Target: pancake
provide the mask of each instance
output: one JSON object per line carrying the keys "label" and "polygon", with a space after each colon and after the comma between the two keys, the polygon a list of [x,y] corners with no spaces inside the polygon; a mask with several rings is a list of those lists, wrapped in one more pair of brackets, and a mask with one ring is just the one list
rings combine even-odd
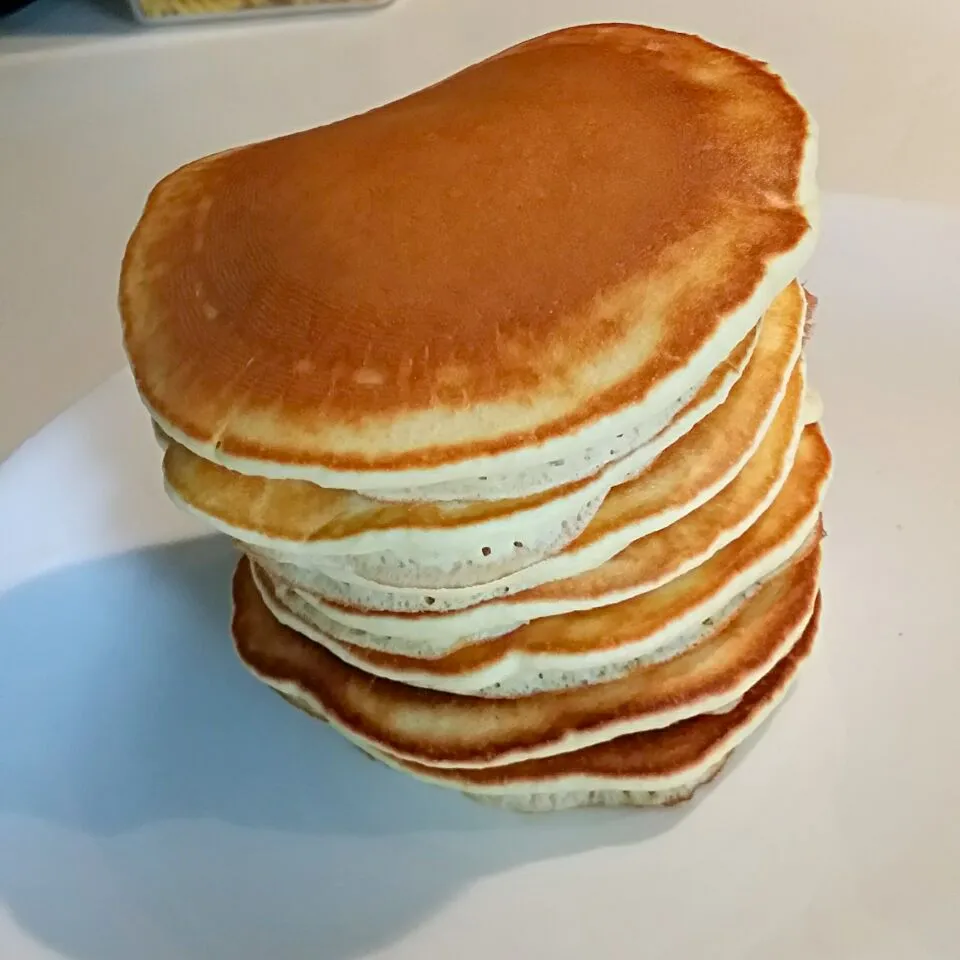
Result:
{"label": "pancake", "polygon": [[[751,587],[699,623],[679,631],[671,631],[669,624],[654,635],[655,641],[645,644],[643,654],[625,658],[619,649],[600,645],[597,655],[588,655],[574,665],[553,665],[549,656],[538,657],[534,664],[521,648],[514,657],[508,648],[500,659],[488,659],[493,650],[486,644],[474,642],[437,657],[408,655],[402,646],[379,649],[357,645],[323,630],[295,592],[272,583],[256,565],[251,563],[253,579],[264,603],[279,622],[324,647],[345,662],[375,676],[430,690],[483,697],[504,698],[570,688],[615,679],[641,663],[650,663],[677,655],[715,631],[747,601],[755,588]],[[562,632],[561,620],[577,614],[562,614],[533,622],[553,624]],[[496,649],[503,649],[503,636],[487,642]],[[521,627],[505,636],[522,638],[525,627]]]}
{"label": "pancake", "polygon": [[654,591],[618,605],[536,620],[500,637],[468,643],[438,657],[418,657],[403,653],[403,647],[379,649],[354,644],[316,626],[291,591],[279,591],[253,564],[252,573],[261,598],[279,622],[326,648],[340,659],[372,675],[431,690],[493,698],[522,696],[613,680],[637,666],[669,659],[709,637],[727,623],[766,581],[817,548],[824,534],[817,514],[811,533],[809,515],[772,507],[750,531],[703,566]]}
{"label": "pancake", "polygon": [[[716,776],[734,748],[756,731],[788,694],[799,668],[812,651],[819,626],[819,602],[803,636],[789,653],[728,712],[697,716],[665,728],[629,735],[583,749],[536,760],[486,768],[438,768],[401,760],[356,744],[383,762],[434,785],[458,789],[477,799],[518,810],[539,811],[591,805],[659,805],[687,800],[696,788]],[[320,719],[312,703],[298,695],[283,695],[294,705]]]}
{"label": "pancake", "polygon": [[[330,619],[368,634],[416,640],[424,649],[441,653],[466,638],[501,634],[524,622],[553,615],[611,605],[644,594],[698,566],[748,529],[775,499],[791,471],[804,430],[800,417],[803,390],[802,379],[795,377],[763,441],[734,480],[712,499],[680,520],[632,543],[618,545],[620,552],[598,565],[588,563],[585,572],[459,610],[430,613],[378,612],[326,600],[303,582],[313,575],[298,568],[277,565],[257,558],[270,577],[294,587],[308,604]],[[591,543],[580,549],[591,528],[557,559],[570,553],[590,556]],[[820,446],[817,438],[810,436],[805,461],[818,460]]]}
{"label": "pancake", "polygon": [[745,336],[812,252],[817,216],[814,124],[778,76],[756,61],[693,37],[632,25],[574,27],[519,45],[431,87],[363,115],[199,160],[174,172],[154,188],[125,254],[120,286],[124,342],[141,396],[164,432],[196,454],[242,473],[363,491],[398,490],[496,474],[514,479],[498,496],[523,496],[547,463],[555,487],[588,462],[593,471],[649,440]]}
{"label": "pancake", "polygon": [[[468,544],[463,545],[445,574],[436,569],[437,562],[402,562],[395,553],[315,559],[263,550],[268,567],[277,561],[291,563],[298,569],[289,571],[288,578],[303,584],[323,599],[380,611],[437,611],[461,609],[501,596],[576,574],[606,561],[634,541],[679,520],[715,495],[734,479],[763,439],[787,391],[800,349],[804,307],[799,285],[793,284],[785,290],[766,314],[751,359],[724,402],[646,466],[632,455],[606,468],[597,480],[608,490],[616,483],[585,533],[578,531],[576,547],[551,560],[544,559],[482,585],[442,588],[443,582],[456,576],[475,580],[488,568],[475,566],[492,547],[485,544],[470,554]],[[523,548],[543,535],[515,529],[513,545]],[[798,391],[802,371],[796,371],[793,388]],[[410,586],[411,580],[427,580],[426,587]],[[358,570],[371,575],[373,580],[360,576]]]}
{"label": "pancake", "polygon": [[792,513],[784,507],[759,523],[739,541],[696,570],[648,594],[615,606],[536,620],[500,637],[463,645],[440,657],[420,657],[404,653],[402,648],[375,649],[339,639],[298,614],[295,594],[279,592],[253,563],[251,571],[261,598],[277,621],[317,643],[347,663],[371,675],[430,690],[481,697],[500,698],[519,697],[615,680],[638,666],[660,662],[679,655],[722,629],[765,583],[818,548],[824,534],[817,514],[811,533],[809,518],[795,507]]}
{"label": "pancake", "polygon": [[[469,570],[472,579],[496,578],[557,551],[578,536],[596,512],[611,487],[652,460],[726,400],[752,356],[759,337],[759,324],[722,364],[665,430],[647,445],[593,477],[529,497],[490,501],[388,503],[350,491],[323,488],[307,481],[267,479],[240,474],[198,456],[171,440],[162,459],[166,489],[176,504],[238,540],[292,563],[342,562],[343,555],[381,552],[380,566],[393,570],[395,578],[413,565],[436,578],[456,579],[452,571]],[[789,312],[775,306],[790,297],[782,295],[767,314]]]}
{"label": "pancake", "polygon": [[335,621],[319,618],[308,606],[292,607],[294,591],[281,592],[275,615],[365,671],[425,687],[472,693],[499,684],[507,690],[523,687],[525,677],[537,677],[533,690],[552,683],[565,685],[565,672],[609,671],[613,665],[648,656],[708,620],[722,615],[738,598],[818,540],[821,533],[819,512],[833,466],[830,452],[818,427],[807,427],[790,477],[773,503],[750,529],[699,567],[653,591],[615,605],[535,620],[496,638],[467,640],[430,657],[430,647],[414,640],[373,635],[343,627]]}
{"label": "pancake", "polygon": [[[450,768],[434,769],[418,765],[390,758],[354,741],[354,745],[372,759],[380,761],[398,770],[435,785],[459,789],[467,796],[479,802],[521,812],[547,812],[579,807],[622,806],[644,807],[671,806],[688,801],[699,788],[713,781],[724,768],[732,750],[710,766],[701,765],[689,779],[683,780],[682,775],[662,778],[670,781],[670,785],[657,789],[624,789],[624,777],[619,780],[579,777],[579,788],[556,792],[523,792],[523,788],[512,792],[497,792],[496,788],[472,789],[467,785],[458,788],[451,777],[456,772]],[[325,718],[315,713],[311,703],[298,695],[279,693],[284,700],[315,719],[325,722]],[[626,772],[638,751],[624,749],[622,766]],[[612,742],[626,746],[650,734],[639,734]],[[552,759],[570,758],[574,762],[584,751],[575,751]],[[648,750],[644,759],[648,766],[653,758]],[[491,768],[498,771],[511,770],[510,766]],[[648,787],[658,782],[650,777],[646,782]],[[468,777],[477,771],[470,769],[465,771]],[[434,772],[440,774],[440,778],[433,779]],[[595,747],[585,750],[595,751]]]}
{"label": "pancake", "polygon": [[636,667],[619,680],[503,701],[439,693],[376,678],[344,663],[317,644],[280,624],[262,601],[251,576],[248,561],[242,560],[235,579],[233,632],[240,658],[261,680],[284,692],[291,692],[314,703],[315,711],[374,749],[431,766],[484,767],[568,752],[630,733],[672,725],[691,716],[724,708],[736,701],[793,648],[811,618],[817,596],[820,548],[764,585],[725,626],[694,647],[667,661]]}
{"label": "pancake", "polygon": [[[716,776],[731,751],[759,728],[788,694],[800,668],[812,651],[819,631],[820,611],[819,602],[803,635],[791,651],[727,713],[697,716],[665,728],[625,736],[578,751],[503,766],[458,769],[432,767],[378,754],[379,760],[435,785],[450,787],[519,809],[553,809],[581,805],[623,803],[644,804],[648,791],[660,795],[679,790],[684,800],[696,786]],[[636,795],[633,799],[618,797],[624,791]]]}

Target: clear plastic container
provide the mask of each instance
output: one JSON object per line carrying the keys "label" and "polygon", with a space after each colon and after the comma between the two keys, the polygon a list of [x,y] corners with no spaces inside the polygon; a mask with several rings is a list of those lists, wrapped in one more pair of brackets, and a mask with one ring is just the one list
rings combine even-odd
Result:
{"label": "clear plastic container", "polygon": [[146,24],[169,24],[178,22],[298,13],[373,8],[387,5],[394,0],[130,0],[130,5],[137,19]]}

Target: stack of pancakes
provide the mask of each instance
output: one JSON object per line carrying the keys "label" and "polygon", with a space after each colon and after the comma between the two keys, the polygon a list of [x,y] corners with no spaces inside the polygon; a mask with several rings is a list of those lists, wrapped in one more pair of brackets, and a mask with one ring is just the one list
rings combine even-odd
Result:
{"label": "stack of pancakes", "polygon": [[814,126],[781,79],[757,62],[694,37],[634,25],[576,27],[523,43],[421,92],[358,117],[196,161],[157,185],[127,249],[120,288],[125,342],[140,392],[164,446],[164,481],[174,501],[232,537],[243,551],[233,583],[235,647],[251,671],[297,706],[329,722],[372,756],[430,782],[526,810],[588,804],[676,802],[709,778],[782,699],[814,642],[819,618],[820,508],[831,465],[802,356],[811,300],[795,278],[811,252],[817,221]]}

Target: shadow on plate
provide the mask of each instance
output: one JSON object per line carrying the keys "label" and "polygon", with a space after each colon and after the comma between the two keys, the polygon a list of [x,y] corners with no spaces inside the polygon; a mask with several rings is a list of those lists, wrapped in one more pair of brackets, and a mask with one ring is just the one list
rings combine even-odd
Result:
{"label": "shadow on plate", "polygon": [[417,783],[371,761],[327,728],[292,709],[249,676],[236,659],[228,636],[229,581],[234,555],[225,539],[210,537],[137,552],[61,571],[23,585],[0,598],[0,632],[4,653],[0,690],[0,894],[26,933],[78,960],[209,960],[274,957],[347,960],[401,938],[479,878],[541,860],[568,856],[606,845],[636,844],[673,826],[692,806],[669,811],[579,811],[537,818],[488,808],[449,792]]}

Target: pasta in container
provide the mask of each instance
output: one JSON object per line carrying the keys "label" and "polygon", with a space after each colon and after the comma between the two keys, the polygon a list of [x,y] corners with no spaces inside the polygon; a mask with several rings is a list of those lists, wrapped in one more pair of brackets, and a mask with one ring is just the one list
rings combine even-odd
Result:
{"label": "pasta in container", "polygon": [[388,5],[393,0],[130,0],[130,4],[136,17],[142,22],[154,24],[260,15],[275,15],[285,13],[373,8]]}

